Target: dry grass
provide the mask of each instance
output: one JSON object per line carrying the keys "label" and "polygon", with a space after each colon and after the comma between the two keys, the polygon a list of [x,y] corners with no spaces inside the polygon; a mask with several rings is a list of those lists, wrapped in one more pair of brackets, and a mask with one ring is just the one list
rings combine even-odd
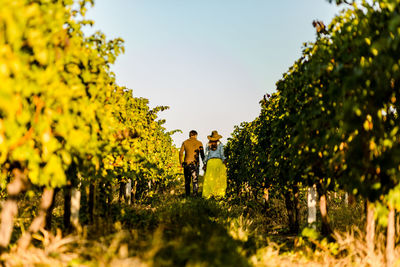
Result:
{"label": "dry grass", "polygon": [[60,230],[55,236],[46,231],[42,230],[40,235],[38,234],[33,237],[41,242],[42,248],[38,248],[33,246],[26,250],[21,250],[15,247],[14,247],[7,253],[3,253],[1,256],[1,260],[5,266],[37,266],[38,264],[46,266],[64,266],[78,256],[69,250],[69,245],[76,242],[76,238],[70,237],[62,238]]}
{"label": "dry grass", "polygon": [[[313,245],[305,245],[286,253],[280,253],[280,249],[278,245],[272,244],[257,251],[257,254],[251,257],[251,261],[254,266],[330,266],[334,267],[339,266],[355,266],[359,267],[368,266],[385,266],[385,239],[383,235],[379,235],[376,241],[376,247],[373,253],[369,253],[365,241],[365,237],[360,230],[354,230],[344,233],[335,232],[334,237],[336,241],[333,243],[328,243],[325,238],[322,241],[310,240]],[[395,266],[400,266],[400,249],[398,246],[395,251],[395,257],[396,259]]]}
{"label": "dry grass", "polygon": [[[67,236],[63,237],[59,230],[54,234],[43,230],[35,236],[34,246],[24,251],[13,248],[0,256],[0,264],[7,266],[225,266],[229,260],[231,266],[252,266],[358,266],[385,266],[385,238],[382,233],[378,234],[376,240],[376,250],[372,253],[368,253],[363,231],[355,230],[362,222],[362,205],[356,205],[350,209],[339,202],[331,202],[332,225],[338,230],[334,235],[335,242],[329,242],[312,232],[299,236],[285,235],[284,207],[281,202],[273,203],[265,210],[261,210],[258,206],[251,203],[234,205],[225,201],[208,201],[201,199],[187,199],[174,195],[142,205],[138,203],[124,208],[124,212],[119,215],[119,221],[107,220],[96,226],[86,227],[81,235]],[[400,266],[400,247],[396,247],[396,252],[397,266]],[[396,229],[400,229],[399,221]],[[385,232],[380,228],[380,232]]]}
{"label": "dry grass", "polygon": [[[43,230],[42,235],[42,248],[30,247],[27,251],[13,250],[0,256],[4,266],[121,266],[153,266],[151,259],[159,249],[160,244],[157,245],[157,240],[161,240],[162,231],[160,228],[154,235],[154,241],[152,249],[146,254],[147,262],[137,257],[130,257],[129,245],[125,242],[130,233],[123,231],[109,237],[108,243],[104,240],[92,241],[82,240],[76,236],[62,238],[60,233],[54,236]],[[335,233],[336,242],[330,244],[324,241],[311,240],[315,248],[308,243],[301,245],[292,251],[282,253],[278,244],[270,242],[268,246],[258,249],[256,253],[250,257],[250,263],[255,266],[333,266],[384,266],[384,236],[379,236],[376,249],[373,254],[369,254],[362,234],[359,230],[345,233]],[[233,236],[240,239],[249,234],[247,230],[252,220],[241,218],[230,224],[229,228]],[[396,248],[396,259],[400,259],[400,249]]]}
{"label": "dry grass", "polygon": [[149,265],[136,257],[129,257],[127,244],[121,243],[122,237],[126,235],[123,231],[113,236],[110,245],[97,241],[89,241],[79,236],[68,236],[63,238],[59,230],[55,236],[47,231],[42,230],[40,235],[35,235],[37,241],[40,241],[40,248],[31,245],[27,250],[21,250],[17,248],[13,248],[7,253],[3,253],[0,258],[3,266],[22,266],[26,267],[35,266],[119,266],[136,266],[140,267]]}

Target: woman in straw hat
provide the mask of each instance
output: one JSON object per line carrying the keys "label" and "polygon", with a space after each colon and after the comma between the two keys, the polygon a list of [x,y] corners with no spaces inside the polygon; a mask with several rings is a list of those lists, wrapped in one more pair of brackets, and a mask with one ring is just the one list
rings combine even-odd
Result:
{"label": "woman in straw hat", "polygon": [[227,179],[226,168],[224,164],[226,157],[225,159],[223,144],[219,140],[223,137],[216,131],[212,131],[212,134],[208,136],[209,142],[206,147],[205,160],[204,159],[206,171],[204,176],[203,191],[203,197],[208,198],[212,196],[219,197],[224,197],[226,192],[227,184]]}

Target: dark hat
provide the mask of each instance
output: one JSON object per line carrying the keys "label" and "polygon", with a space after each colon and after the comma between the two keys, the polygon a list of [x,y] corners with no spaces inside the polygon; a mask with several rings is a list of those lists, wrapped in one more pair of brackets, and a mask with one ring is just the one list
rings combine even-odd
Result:
{"label": "dark hat", "polygon": [[222,138],[222,136],[218,134],[219,133],[215,130],[213,131],[212,131],[211,135],[207,136],[207,138],[211,141],[217,141]]}

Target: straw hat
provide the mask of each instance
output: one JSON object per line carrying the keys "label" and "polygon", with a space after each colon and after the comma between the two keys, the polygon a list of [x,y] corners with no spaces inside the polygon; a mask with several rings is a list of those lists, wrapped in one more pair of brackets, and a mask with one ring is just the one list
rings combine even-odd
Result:
{"label": "straw hat", "polygon": [[219,133],[215,130],[213,131],[212,131],[211,135],[207,136],[207,138],[211,141],[217,141],[222,138],[222,136],[218,134]]}

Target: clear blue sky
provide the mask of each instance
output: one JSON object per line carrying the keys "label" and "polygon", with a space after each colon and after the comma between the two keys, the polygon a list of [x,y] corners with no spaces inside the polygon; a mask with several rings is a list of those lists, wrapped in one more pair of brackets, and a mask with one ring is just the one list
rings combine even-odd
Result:
{"label": "clear blue sky", "polygon": [[97,0],[94,7],[88,13],[88,17],[95,21],[94,29],[103,31],[108,38],[120,37],[124,39],[126,51],[117,61],[113,69],[116,74],[118,84],[133,89],[133,95],[150,99],[150,106],[169,105],[171,109],[163,112],[160,117],[168,120],[165,125],[168,130],[181,129],[183,133],[173,135],[175,144],[179,147],[192,128],[199,132],[199,139],[205,143],[212,130],[217,130],[224,136],[223,143],[230,136],[234,126],[244,121],[251,121],[258,116],[260,109],[259,102],[264,94],[274,92],[276,83],[301,54],[302,43],[315,40],[315,31],[311,24],[314,19],[323,20],[327,25],[339,9],[325,0],[128,0]]}

